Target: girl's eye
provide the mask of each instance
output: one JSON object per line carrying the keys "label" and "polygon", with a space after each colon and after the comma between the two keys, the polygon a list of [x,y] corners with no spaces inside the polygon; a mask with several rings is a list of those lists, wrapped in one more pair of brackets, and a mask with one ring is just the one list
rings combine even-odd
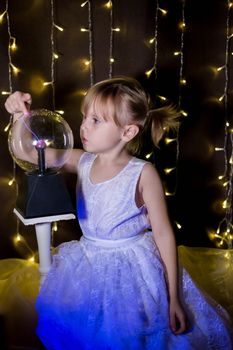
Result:
{"label": "girl's eye", "polygon": [[93,116],[93,120],[94,124],[98,124],[100,121],[98,118],[94,117]]}

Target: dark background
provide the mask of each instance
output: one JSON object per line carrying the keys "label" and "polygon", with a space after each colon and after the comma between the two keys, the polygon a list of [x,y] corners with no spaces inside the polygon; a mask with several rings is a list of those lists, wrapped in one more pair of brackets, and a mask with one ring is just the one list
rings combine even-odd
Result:
{"label": "dark background", "polygon": [[[165,187],[170,192],[176,191],[175,196],[166,197],[172,222],[178,222],[183,226],[179,231],[174,224],[177,243],[190,246],[203,246],[215,247],[215,243],[209,239],[208,232],[216,230],[225,213],[220,204],[225,198],[224,188],[217,178],[224,172],[224,152],[214,152],[214,147],[222,147],[224,140],[224,132],[226,117],[224,102],[220,103],[218,99],[224,92],[227,78],[228,109],[227,119],[232,122],[231,107],[232,86],[231,81],[231,39],[229,43],[229,66],[227,77],[224,70],[217,73],[213,68],[224,66],[226,57],[226,47],[227,1],[219,0],[190,0],[185,3],[185,18],[186,26],[183,38],[183,65],[179,56],[175,56],[174,52],[180,50],[182,32],[179,27],[182,16],[182,1],[159,1],[160,7],[169,11],[165,17],[158,10],[157,35],[157,46],[158,50],[156,70],[157,74],[152,73],[148,79],[144,73],[154,65],[155,57],[155,45],[148,42],[155,34],[156,1],[148,0],[114,0],[113,5],[113,27],[120,27],[121,32],[113,32],[113,75],[126,75],[136,77],[151,95],[153,101],[158,106],[163,105],[158,96],[167,96],[167,101],[179,106],[188,113],[188,118],[183,116],[177,142],[166,145],[161,143],[160,149],[154,149],[149,141],[145,143],[141,156],[153,152],[151,159],[158,169]],[[0,26],[0,91],[9,91],[9,57],[8,52],[9,28],[12,37],[16,38],[18,49],[11,53],[12,63],[20,69],[18,75],[12,74],[12,89],[30,92],[33,98],[32,108],[42,108],[53,109],[53,101],[52,86],[43,87],[42,82],[51,80],[51,72],[55,74],[55,108],[65,110],[64,117],[72,128],[75,139],[75,146],[80,146],[79,137],[81,90],[86,90],[90,85],[90,70],[83,63],[83,59],[89,59],[89,32],[80,32],[80,27],[88,27],[88,6],[80,7],[83,1],[71,0],[44,1],[40,0],[8,0],[9,27],[6,14]],[[7,134],[4,130],[10,118],[4,108],[6,96],[1,95],[0,112],[0,135],[1,139],[0,156],[0,257],[30,257],[32,251],[37,251],[34,227],[18,225],[13,211],[17,190],[16,185],[8,186],[8,182],[13,176],[13,163],[8,151]],[[95,82],[109,77],[110,28],[110,11],[104,7],[106,1],[92,0],[93,76]],[[58,222],[58,230],[53,237],[53,245],[81,236],[77,222],[73,221]],[[55,51],[60,55],[52,69],[51,63],[51,6],[53,2],[54,8],[54,22],[65,29],[62,33],[54,28],[54,39]],[[74,201],[75,177],[66,174],[65,178]],[[24,245],[16,246],[12,241],[18,231],[26,240]],[[181,67],[187,83],[184,87],[179,84]],[[164,168],[177,166],[177,170],[168,175],[164,174]],[[18,183],[23,175],[22,169],[16,168]],[[0,13],[5,12],[5,1],[0,3]],[[231,11],[228,23],[231,31]],[[177,158],[177,146],[180,150]]]}

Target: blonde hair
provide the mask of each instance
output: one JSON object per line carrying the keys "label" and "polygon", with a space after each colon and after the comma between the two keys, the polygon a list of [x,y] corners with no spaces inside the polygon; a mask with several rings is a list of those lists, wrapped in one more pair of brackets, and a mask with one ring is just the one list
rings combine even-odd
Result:
{"label": "blonde hair", "polygon": [[123,126],[129,124],[136,124],[139,128],[139,133],[127,144],[127,148],[130,153],[133,154],[137,153],[140,149],[142,141],[141,138],[143,133],[146,129],[151,128],[151,134],[154,145],[157,146],[167,128],[178,128],[178,120],[179,114],[175,108],[171,105],[156,109],[150,109],[150,101],[149,97],[138,81],[132,78],[123,76],[101,81],[91,87],[87,93],[82,103],[81,109],[83,114],[86,114],[91,106],[92,106],[97,115],[101,112],[101,116],[105,119],[113,118],[114,122],[119,126]]}

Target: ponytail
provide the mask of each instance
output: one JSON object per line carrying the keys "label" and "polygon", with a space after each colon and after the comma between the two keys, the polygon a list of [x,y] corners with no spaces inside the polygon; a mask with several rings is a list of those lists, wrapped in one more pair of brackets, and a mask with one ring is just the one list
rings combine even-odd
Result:
{"label": "ponytail", "polygon": [[174,130],[178,129],[179,123],[178,119],[180,115],[180,113],[173,105],[170,105],[156,109],[149,110],[147,114],[148,122],[148,123],[151,127],[151,134],[152,140],[155,146],[158,147],[159,142],[162,138],[164,135],[165,131],[169,130],[170,129]]}

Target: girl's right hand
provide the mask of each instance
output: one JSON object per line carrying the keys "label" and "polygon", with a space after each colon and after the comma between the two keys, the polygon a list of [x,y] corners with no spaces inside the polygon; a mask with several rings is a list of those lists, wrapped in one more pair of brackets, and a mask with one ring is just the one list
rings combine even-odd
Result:
{"label": "girl's right hand", "polygon": [[27,115],[29,114],[30,106],[32,102],[32,99],[30,94],[17,91],[16,91],[8,97],[5,103],[5,107],[7,111],[11,114],[15,115],[16,120],[17,118],[17,116],[19,116],[23,114]]}

